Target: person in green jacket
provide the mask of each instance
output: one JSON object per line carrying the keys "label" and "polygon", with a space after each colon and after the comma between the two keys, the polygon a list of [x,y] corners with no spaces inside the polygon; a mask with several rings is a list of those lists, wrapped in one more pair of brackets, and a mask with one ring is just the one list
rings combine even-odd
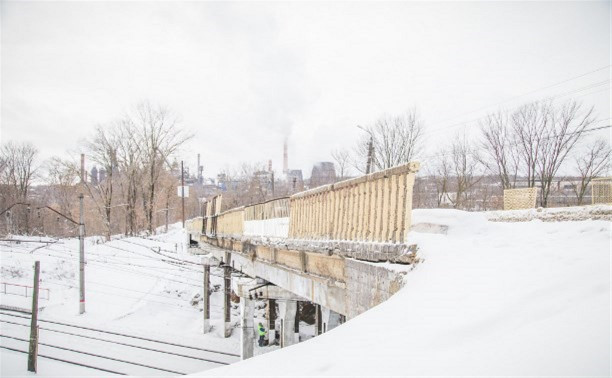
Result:
{"label": "person in green jacket", "polygon": [[262,323],[260,321],[258,324],[258,333],[259,335],[258,344],[260,347],[264,346],[265,337],[266,333],[265,329]]}

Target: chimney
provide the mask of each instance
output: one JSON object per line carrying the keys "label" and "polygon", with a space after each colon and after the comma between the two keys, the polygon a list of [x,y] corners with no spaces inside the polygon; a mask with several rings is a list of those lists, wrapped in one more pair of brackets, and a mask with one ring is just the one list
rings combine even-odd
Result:
{"label": "chimney", "polygon": [[283,173],[287,174],[288,170],[288,152],[287,139],[285,139],[284,143],[284,147],[283,166]]}
{"label": "chimney", "polygon": [[271,158],[268,162],[268,172],[272,172],[272,161]]}
{"label": "chimney", "polygon": [[196,172],[197,176],[197,180],[198,184],[202,184],[202,173],[200,159],[200,155],[198,152],[197,157],[197,168]]}
{"label": "chimney", "polygon": [[85,169],[85,154],[81,154],[81,176],[81,183],[85,183],[86,182]]}

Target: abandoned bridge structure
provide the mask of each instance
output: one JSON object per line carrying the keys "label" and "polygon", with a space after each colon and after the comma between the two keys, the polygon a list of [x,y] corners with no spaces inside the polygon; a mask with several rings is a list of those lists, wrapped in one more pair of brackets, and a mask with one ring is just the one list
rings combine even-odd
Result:
{"label": "abandoned bridge structure", "polygon": [[[315,335],[328,331],[387,299],[401,288],[404,274],[418,261],[416,246],[409,243],[408,232],[411,226],[412,190],[419,163],[413,162],[382,171],[297,193],[292,196],[232,209],[223,209],[222,196],[216,196],[205,204],[202,216],[190,220],[185,224],[190,236],[191,253],[202,255],[204,267],[204,331],[207,332],[210,314],[209,287],[210,266],[222,266],[224,271],[224,294],[225,337],[230,336],[230,292],[240,297],[241,321],[241,357],[245,359],[253,356],[255,334],[253,325],[254,299],[267,300],[266,313],[268,336],[273,341],[278,331],[281,348],[298,342],[297,302],[310,302],[315,305]],[[280,318],[280,330],[274,325]]]}

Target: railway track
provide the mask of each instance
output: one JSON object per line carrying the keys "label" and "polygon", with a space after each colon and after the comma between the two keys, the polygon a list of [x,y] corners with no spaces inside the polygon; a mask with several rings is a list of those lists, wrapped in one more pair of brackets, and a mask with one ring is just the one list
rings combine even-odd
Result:
{"label": "railway track", "polygon": [[[160,373],[181,375],[229,364],[237,361],[239,355],[224,351],[198,347],[90,327],[43,319],[39,319],[41,357],[48,358],[118,374],[159,375]],[[5,349],[23,353],[27,347],[30,317],[0,310],[0,321],[3,325],[0,337],[3,341],[1,346]],[[98,363],[92,365],[92,360]]]}

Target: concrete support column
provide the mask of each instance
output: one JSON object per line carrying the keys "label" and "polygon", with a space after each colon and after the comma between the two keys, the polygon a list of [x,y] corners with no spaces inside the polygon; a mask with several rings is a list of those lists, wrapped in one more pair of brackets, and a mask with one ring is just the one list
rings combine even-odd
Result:
{"label": "concrete support column", "polygon": [[240,298],[241,320],[241,331],[240,335],[241,341],[241,359],[244,360],[253,357],[254,343],[254,305],[253,301],[245,297]]}
{"label": "concrete support column", "polygon": [[223,303],[224,307],[224,331],[223,335],[226,338],[231,336],[231,289],[231,270],[230,266],[226,265],[224,267],[224,299]]}
{"label": "concrete support column", "polygon": [[329,331],[341,324],[341,319],[342,315],[322,306],[321,308],[322,322],[323,328],[323,332]]}
{"label": "concrete support column", "polygon": [[299,329],[300,315],[300,303],[298,300],[296,303],[296,309],[294,327],[294,333],[295,343],[299,343],[300,341]]}
{"label": "concrete support column", "polygon": [[267,333],[268,345],[272,345],[276,339],[276,333],[275,324],[277,315],[276,314],[276,301],[273,299],[269,299],[267,305],[266,310],[267,328],[268,332]]}
{"label": "concrete support column", "polygon": [[204,274],[203,279],[203,333],[208,333],[210,330],[210,265],[204,264],[203,270]]}
{"label": "concrete support column", "polygon": [[281,344],[281,348],[289,346],[295,344],[295,318],[297,310],[297,302],[289,300],[278,300],[279,308],[279,315],[281,322],[280,338]]}
{"label": "concrete support column", "polygon": [[322,331],[322,321],[321,306],[318,304],[314,304],[315,308],[315,336],[321,335]]}

